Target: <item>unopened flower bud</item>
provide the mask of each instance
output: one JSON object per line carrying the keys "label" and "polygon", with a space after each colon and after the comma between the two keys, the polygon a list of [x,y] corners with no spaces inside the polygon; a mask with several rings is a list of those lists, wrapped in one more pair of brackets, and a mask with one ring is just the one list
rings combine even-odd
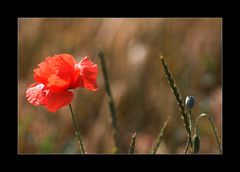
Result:
{"label": "unopened flower bud", "polygon": [[194,135],[193,140],[193,151],[194,153],[198,153],[200,148],[200,139],[198,135]]}
{"label": "unopened flower bud", "polygon": [[187,96],[185,100],[185,105],[188,110],[191,110],[192,109],[194,105],[195,99],[193,96]]}

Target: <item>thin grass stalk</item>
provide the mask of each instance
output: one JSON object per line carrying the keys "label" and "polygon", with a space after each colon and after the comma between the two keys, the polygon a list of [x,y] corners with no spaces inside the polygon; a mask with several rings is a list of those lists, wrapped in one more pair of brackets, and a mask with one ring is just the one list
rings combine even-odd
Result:
{"label": "thin grass stalk", "polygon": [[136,132],[133,133],[135,134],[133,134],[129,148],[129,153],[132,154],[134,153],[136,140]]}
{"label": "thin grass stalk", "polygon": [[98,56],[99,56],[102,68],[103,76],[104,74],[105,88],[106,92],[108,96],[108,101],[110,112],[111,112],[112,126],[114,129],[114,138],[116,149],[117,149],[116,152],[119,152],[120,150],[120,142],[118,126],[116,110],[114,101],[112,95],[110,87],[108,75],[106,66],[105,57],[103,51],[100,50]]}
{"label": "thin grass stalk", "polygon": [[157,154],[156,153],[159,147],[161,142],[164,135],[170,119],[170,117],[169,115],[166,121],[165,120],[163,127],[161,129],[159,134],[154,148],[152,152],[153,154]]}
{"label": "thin grass stalk", "polygon": [[175,84],[175,82],[171,74],[170,73],[170,72],[167,65],[164,60],[163,56],[160,56],[160,57],[162,64],[164,70],[168,81],[172,91],[175,96],[177,102],[177,106],[178,105],[181,116],[181,118],[182,120],[187,133],[189,141],[190,141],[190,145],[192,146],[192,142],[191,131],[189,121],[188,114],[187,114],[182,100]]}
{"label": "thin grass stalk", "polygon": [[189,139],[188,139],[185,149],[184,154],[187,154],[188,149],[190,141]]}
{"label": "thin grass stalk", "polygon": [[209,116],[211,115],[205,114],[201,114],[198,118],[196,124],[195,132],[197,136],[198,134],[199,136],[199,130],[198,132],[199,128],[199,123],[201,118],[206,117],[207,117],[207,118],[209,121],[211,125],[211,127],[213,130],[217,145],[219,152],[222,153],[222,149],[220,144],[220,140],[218,135],[217,130],[211,117]]}

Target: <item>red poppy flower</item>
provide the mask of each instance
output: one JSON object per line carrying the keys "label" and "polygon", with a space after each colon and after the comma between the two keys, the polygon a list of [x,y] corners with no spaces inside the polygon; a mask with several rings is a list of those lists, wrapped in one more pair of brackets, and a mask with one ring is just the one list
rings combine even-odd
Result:
{"label": "red poppy flower", "polygon": [[68,54],[59,54],[61,55],[56,55],[52,57],[47,57],[44,62],[40,63],[38,68],[34,70],[34,78],[37,83],[32,84],[27,88],[26,95],[28,101],[32,104],[36,106],[41,105],[45,106],[49,111],[54,112],[66,105],[70,104],[73,98],[73,93],[68,89],[74,89],[80,87],[85,88],[92,91],[96,91],[98,89],[96,81],[98,70],[98,66],[90,61],[88,57],[84,57],[79,63],[76,63],[72,55]]}

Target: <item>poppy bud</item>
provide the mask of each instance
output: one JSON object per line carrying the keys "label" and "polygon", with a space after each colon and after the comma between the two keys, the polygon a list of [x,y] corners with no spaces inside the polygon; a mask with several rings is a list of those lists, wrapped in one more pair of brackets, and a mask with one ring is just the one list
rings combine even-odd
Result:
{"label": "poppy bud", "polygon": [[200,139],[198,135],[194,135],[193,140],[193,151],[194,153],[198,153],[200,148]]}
{"label": "poppy bud", "polygon": [[191,110],[193,108],[195,99],[193,96],[187,96],[185,100],[185,105],[188,110]]}

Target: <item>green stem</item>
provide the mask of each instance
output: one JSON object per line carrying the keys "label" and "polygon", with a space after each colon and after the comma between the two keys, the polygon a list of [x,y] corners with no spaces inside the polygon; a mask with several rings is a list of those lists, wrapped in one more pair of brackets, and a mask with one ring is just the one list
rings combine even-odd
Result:
{"label": "green stem", "polygon": [[165,121],[163,126],[160,131],[160,135],[159,133],[156,144],[152,152],[154,154],[156,154],[158,147],[159,147],[165,132],[170,119],[170,117],[169,115],[166,121]]}
{"label": "green stem", "polygon": [[112,122],[112,126],[114,129],[114,138],[115,144],[117,151],[115,152],[120,152],[120,140],[118,127],[117,118],[116,110],[114,102],[111,91],[109,81],[106,65],[104,54],[100,49],[100,51],[98,55],[100,59],[101,64],[104,77],[106,93],[107,93],[108,97],[109,108],[111,113]]}
{"label": "green stem", "polygon": [[72,108],[71,104],[69,104],[69,106],[72,117],[75,129],[76,130],[80,145],[80,148],[83,154],[87,153],[86,152],[83,145],[79,130],[76,122],[74,114]]}
{"label": "green stem", "polygon": [[201,114],[198,118],[197,120],[195,132],[197,136],[198,134],[199,136],[198,127],[199,129],[198,125],[199,127],[199,122],[202,117],[207,117],[210,122],[211,126],[213,130],[214,134],[217,144],[219,152],[222,153],[222,150],[220,144],[220,140],[215,126],[211,117],[207,114]]}

